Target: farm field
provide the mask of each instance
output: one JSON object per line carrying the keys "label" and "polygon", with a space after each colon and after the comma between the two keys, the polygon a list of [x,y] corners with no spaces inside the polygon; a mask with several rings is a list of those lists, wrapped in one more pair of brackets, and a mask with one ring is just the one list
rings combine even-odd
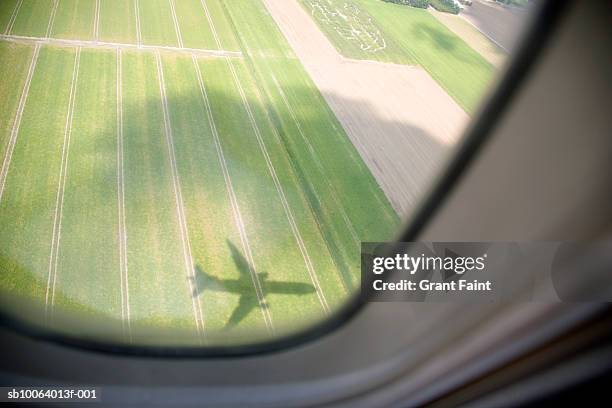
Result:
{"label": "farm field", "polygon": [[448,13],[440,12],[430,7],[428,11],[439,21],[443,24],[450,30],[465,41],[471,47],[495,67],[500,68],[508,58],[508,53],[501,48],[484,35],[469,22],[461,16]]}
{"label": "farm field", "polygon": [[304,8],[312,17],[340,53],[346,57],[350,58],[419,66],[426,70],[467,113],[473,113],[494,77],[495,67],[426,10],[375,0],[299,0]]}
{"label": "farm field", "polygon": [[0,109],[0,290],[37,300],[45,311],[40,320],[63,331],[61,313],[78,312],[108,322],[108,339],[156,344],[223,345],[255,341],[293,332],[334,312],[359,286],[359,242],[391,239],[399,220],[368,169],[259,0],[111,1],[77,0],[37,1],[18,0],[0,9],[4,35],[0,40]]}

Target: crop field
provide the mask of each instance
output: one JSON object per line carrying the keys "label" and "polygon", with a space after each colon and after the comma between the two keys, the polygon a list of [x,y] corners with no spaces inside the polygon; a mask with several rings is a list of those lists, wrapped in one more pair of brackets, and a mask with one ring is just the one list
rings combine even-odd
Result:
{"label": "crop field", "polygon": [[0,67],[0,291],[37,300],[44,310],[39,321],[65,331],[58,315],[69,310],[110,322],[104,334],[110,339],[160,344],[221,344],[242,343],[289,333],[333,313],[359,286],[360,242],[391,239],[399,221],[378,185],[266,10],[260,0],[14,0],[0,1]]}
{"label": "crop field", "polygon": [[[492,80],[495,72],[495,67],[426,10],[375,0],[299,0],[305,9],[313,18],[341,54],[349,58],[368,60],[399,64],[418,65],[425,69],[467,113],[473,113],[484,95]],[[385,44],[378,47],[373,44]]]}

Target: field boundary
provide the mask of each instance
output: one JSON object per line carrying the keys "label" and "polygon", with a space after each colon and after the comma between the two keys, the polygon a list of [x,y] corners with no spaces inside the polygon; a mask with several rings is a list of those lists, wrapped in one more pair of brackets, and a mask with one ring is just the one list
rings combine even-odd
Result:
{"label": "field boundary", "polygon": [[[49,261],[48,279],[45,300],[45,316],[50,302],[52,310],[54,308],[59,253],[59,249],[61,238],[61,226],[63,214],[63,205],[68,166],[70,144],[77,88],[81,49],[77,48],[74,65],[69,99],[69,103],[64,132],[64,139],[62,149],[62,153],[56,200],[54,219],[53,231]],[[51,296],[49,301],[49,295],[51,291]]]}
{"label": "field boundary", "polygon": [[122,102],[123,98],[122,89],[122,60],[121,49],[117,49],[117,77],[116,81],[117,89],[117,180],[118,206],[118,224],[119,246],[121,294],[122,322],[122,329],[127,332],[130,343],[132,339],[131,322],[130,313],[129,288],[128,262],[127,255],[127,236],[125,202],[124,166],[123,127],[123,107]]}
{"label": "field boundary", "polygon": [[2,200],[5,184],[9,169],[14,149],[20,128],[23,112],[25,108],[25,104],[29,93],[31,82],[38,58],[40,49],[40,45],[36,45],[29,68],[20,99],[13,124],[10,137],[0,173],[0,203]]}
{"label": "field boundary", "polygon": [[219,57],[242,58],[242,53],[238,51],[217,50],[193,48],[182,48],[170,46],[148,45],[141,45],[125,43],[83,40],[35,37],[14,35],[1,34],[0,40],[7,41],[30,44],[54,45],[61,46],[72,46],[84,48],[102,48],[113,49],[120,48],[122,49],[163,51],[168,52],[185,53],[189,55],[193,54],[211,57]]}
{"label": "field boundary", "polygon": [[23,2],[23,0],[19,0],[16,5],[10,18],[5,29],[4,34],[9,34],[12,30],[13,27],[19,11]]}
{"label": "field boundary", "polygon": [[192,253],[181,188],[179,174],[176,162],[176,158],[173,137],[165,87],[165,82],[162,63],[159,52],[155,53],[158,74],[163,114],[165,133],[172,176],[177,214],[181,236],[185,266],[185,270],[187,277],[189,293],[192,303],[197,332],[199,336],[204,336],[204,321],[199,297],[192,295],[197,292],[194,286],[196,278]]}

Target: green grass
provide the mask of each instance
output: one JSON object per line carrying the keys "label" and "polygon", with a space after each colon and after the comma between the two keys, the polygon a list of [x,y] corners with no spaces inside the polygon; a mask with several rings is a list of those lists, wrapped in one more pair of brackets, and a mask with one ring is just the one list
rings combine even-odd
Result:
{"label": "green grass", "polygon": [[13,128],[14,120],[25,82],[32,57],[32,53],[33,49],[29,46],[5,42],[0,44],[0,65],[7,68],[3,68],[3,75],[0,76],[0,93],[3,97],[0,100],[0,157],[4,157],[5,151]]}
{"label": "green grass", "polygon": [[139,0],[139,10],[141,25],[141,34],[143,43],[148,44],[174,46],[178,46],[178,42],[171,11],[169,0]]}
{"label": "green grass", "polygon": [[229,50],[240,50],[240,46],[238,43],[236,31],[229,20],[227,15],[224,10],[224,5],[227,3],[223,0],[206,0],[205,3],[207,6],[210,14],[215,26],[216,31],[221,43],[222,49]]}
{"label": "green grass", "polygon": [[56,38],[77,39],[89,40],[94,38],[95,0],[61,0],[58,6],[52,30],[52,37]]}
{"label": "green grass", "polygon": [[135,6],[133,0],[103,0],[100,5],[100,13],[99,32],[100,40],[112,42],[129,43],[134,44],[137,40],[135,16]]}
{"label": "green grass", "polygon": [[[415,64],[424,68],[456,101],[467,113],[473,113],[477,108],[493,77],[494,67],[462,40],[438,21],[426,10],[383,2],[379,0],[349,0],[348,3],[358,7],[361,13],[372,19],[371,23],[381,32],[387,43],[387,49],[374,53],[364,51],[355,46],[355,41],[349,41],[330,28],[318,13],[313,15],[318,24],[338,50],[347,57],[405,64]],[[322,0],[300,0],[306,9],[310,10],[313,3],[320,4]],[[347,1],[331,0],[334,5],[338,8]],[[341,19],[336,21],[337,26],[346,28]]]}
{"label": "green grass", "polygon": [[88,337],[94,340],[107,339],[120,342],[122,341],[121,333],[118,329],[119,321],[115,319],[109,321],[107,313],[98,309],[94,309],[83,303],[76,304],[64,297],[61,291],[56,294],[56,302],[65,305],[71,305],[69,310],[61,309],[62,315],[57,314],[51,319],[45,322],[41,321],[40,311],[44,308],[44,298],[36,295],[45,293],[47,282],[35,274],[29,269],[23,267],[17,262],[11,259],[0,256],[0,281],[3,287],[20,288],[14,291],[3,292],[0,302],[3,312],[13,316],[21,321],[37,326],[46,326],[50,328],[59,330],[64,333],[82,337]]}
{"label": "green grass", "polygon": [[457,15],[460,11],[460,8],[451,3],[450,5],[447,1],[435,0],[430,0],[430,3],[431,7],[432,7],[438,11],[443,12],[449,13]]}
{"label": "green grass", "polygon": [[332,0],[299,0],[305,9],[317,23],[319,27],[335,46],[341,54],[349,58],[370,60],[404,64],[410,64],[414,62],[409,54],[403,51],[385,32],[385,28],[381,22],[375,20],[356,1]]}
{"label": "green grass", "polygon": [[7,30],[12,14],[19,0],[4,0],[0,2],[0,32],[4,34]]}
{"label": "green grass", "polygon": [[53,0],[23,0],[23,2],[16,17],[14,25],[9,34],[39,37],[45,37],[53,5]]}
{"label": "green grass", "polygon": [[80,59],[69,151],[61,230],[60,252],[58,262],[57,287],[64,300],[55,304],[65,307],[70,304],[86,304],[111,318],[121,319],[119,279],[118,281],[119,262],[117,236],[116,131],[108,125],[116,122],[115,95],[116,66],[115,53],[111,51],[82,50]]}
{"label": "green grass", "polygon": [[214,39],[205,14],[201,4],[199,0],[182,0],[180,1],[175,1],[177,16],[185,47],[195,48],[214,49],[216,48]]}
{"label": "green grass", "polygon": [[0,206],[0,256],[31,272],[40,285],[33,286],[29,277],[2,274],[2,288],[12,293],[44,299],[47,285],[48,267],[63,139],[75,51],[71,49],[51,49],[43,47],[40,52],[37,68],[32,79],[29,94],[5,187],[5,191]]}
{"label": "green grass", "polygon": [[[175,1],[185,46],[242,51],[244,58],[196,58],[182,53],[160,52],[171,134],[165,132],[162,95],[154,50],[122,50],[123,169],[131,325],[134,342],[197,344],[193,287],[210,344],[243,343],[271,335],[265,330],[264,309],[259,309],[247,260],[252,253],[252,267],[261,284],[267,310],[272,317],[277,334],[285,334],[321,318],[324,310],[311,277],[313,273],[331,310],[336,310],[359,283],[359,240],[389,239],[399,221],[360,157],[259,0],[206,1],[220,44],[216,41],[201,4],[195,1]],[[58,265],[56,307],[112,320],[110,332],[119,332],[122,299],[119,236],[117,50],[82,47],[67,167]],[[41,49],[0,208],[0,289],[44,300],[57,193],[75,49],[46,45]],[[7,139],[33,47],[0,42],[0,58],[11,62],[7,78],[0,79],[1,103],[0,130]],[[144,44],[178,45],[168,1],[139,1]],[[135,43],[134,2],[110,5],[101,1],[100,39]],[[68,36],[91,38],[89,8],[67,8],[57,14],[56,28]],[[176,159],[176,169],[189,239],[183,242],[171,163],[172,154]],[[152,334],[155,328],[169,329],[172,334]],[[209,103],[199,90],[198,71]],[[188,243],[193,260],[186,260],[184,249]],[[195,280],[189,280],[189,266],[197,272]],[[311,271],[304,259],[306,253],[312,264]]]}
{"label": "green grass", "polygon": [[[212,134],[211,125],[206,115],[206,106],[199,90],[196,68],[190,57],[165,56],[163,65],[175,150],[182,190],[194,264],[203,271],[219,279],[238,279],[241,273],[232,259],[228,241],[240,247],[239,235],[235,224]],[[226,292],[205,292],[200,298],[207,329],[211,332],[221,331],[229,320],[232,312],[238,304],[239,295]],[[264,326],[262,314],[255,310],[240,323],[240,328],[259,329]],[[203,75],[207,77],[213,75],[207,64],[202,64]],[[251,286],[244,290],[253,291]]]}
{"label": "green grass", "polygon": [[127,226],[129,283],[132,319],[136,325],[143,324],[170,327],[191,327],[195,325],[182,254],[180,235],[167,148],[164,130],[160,92],[155,59],[152,53],[125,52],[122,59],[123,71],[124,146],[125,200]]}

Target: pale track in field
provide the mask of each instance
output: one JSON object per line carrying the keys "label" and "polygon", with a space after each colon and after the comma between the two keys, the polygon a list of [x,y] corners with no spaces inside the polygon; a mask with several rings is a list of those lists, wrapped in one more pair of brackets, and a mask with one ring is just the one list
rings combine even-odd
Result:
{"label": "pale track in field", "polygon": [[123,128],[123,106],[122,102],[123,98],[122,89],[122,60],[121,49],[117,49],[117,77],[116,81],[117,89],[117,181],[118,203],[118,221],[120,268],[122,323],[123,330],[127,332],[130,342],[132,342],[129,290],[128,265],[127,252],[127,238],[125,202],[124,163]]}
{"label": "pale track in field", "polygon": [[59,4],[59,0],[54,0],[53,9],[52,7],[52,12],[51,12],[47,27],[46,32],[45,38],[50,38],[52,31],[58,6]]}
{"label": "pale track in field", "polygon": [[99,37],[99,29],[100,13],[100,9],[101,5],[100,4],[100,0],[96,0],[95,12],[94,17],[94,41],[98,43]]}
{"label": "pale track in field", "polygon": [[10,34],[10,31],[11,32],[17,17],[19,11],[23,2],[23,0],[19,0],[16,5],[15,8],[12,13],[6,28],[5,29],[4,34]]}
{"label": "pale track in field", "polygon": [[21,120],[25,106],[26,101],[28,96],[32,78],[38,58],[40,47],[38,44],[35,48],[26,79],[19,102],[10,137],[2,167],[0,171],[0,202],[2,199],[6,180],[17,138],[21,124]]}
{"label": "pale track in field", "polygon": [[177,214],[181,235],[185,267],[189,288],[189,292],[192,302],[197,331],[199,336],[204,336],[204,320],[199,297],[192,295],[198,292],[194,286],[196,279],[193,258],[185,212],[176,157],[172,130],[167,100],[163,70],[160,54],[156,52],[156,60],[162,105],[165,132],[171,169]]}
{"label": "pale track in field", "polygon": [[171,13],[177,38],[178,43],[180,48],[184,48],[182,36],[179,25],[175,7],[175,3],[174,0],[169,0],[170,5],[171,9]]}
{"label": "pale track in field", "polygon": [[55,301],[59,252],[59,248],[61,239],[61,227],[63,215],[63,207],[65,188],[67,176],[69,154],[75,103],[77,89],[80,60],[80,48],[77,48],[74,65],[69,100],[69,104],[65,126],[60,171],[58,182],[52,241],[49,262],[48,279],[45,300],[45,312],[47,313],[49,305],[53,308]]}
{"label": "pale track in field", "polygon": [[146,50],[185,53],[189,55],[194,54],[199,56],[216,57],[242,57],[242,53],[238,51],[215,50],[194,48],[183,48],[170,46],[134,44],[111,42],[87,40],[62,39],[24,36],[1,34],[0,40],[31,44],[44,44],[60,46],[69,46],[85,48],[104,49],[113,49],[140,50],[138,49]]}
{"label": "pale track in field", "polygon": [[139,1],[140,0],[135,0],[135,4],[134,2],[135,8],[136,27],[137,41],[137,46],[139,49],[142,45],[141,25],[140,22]]}

